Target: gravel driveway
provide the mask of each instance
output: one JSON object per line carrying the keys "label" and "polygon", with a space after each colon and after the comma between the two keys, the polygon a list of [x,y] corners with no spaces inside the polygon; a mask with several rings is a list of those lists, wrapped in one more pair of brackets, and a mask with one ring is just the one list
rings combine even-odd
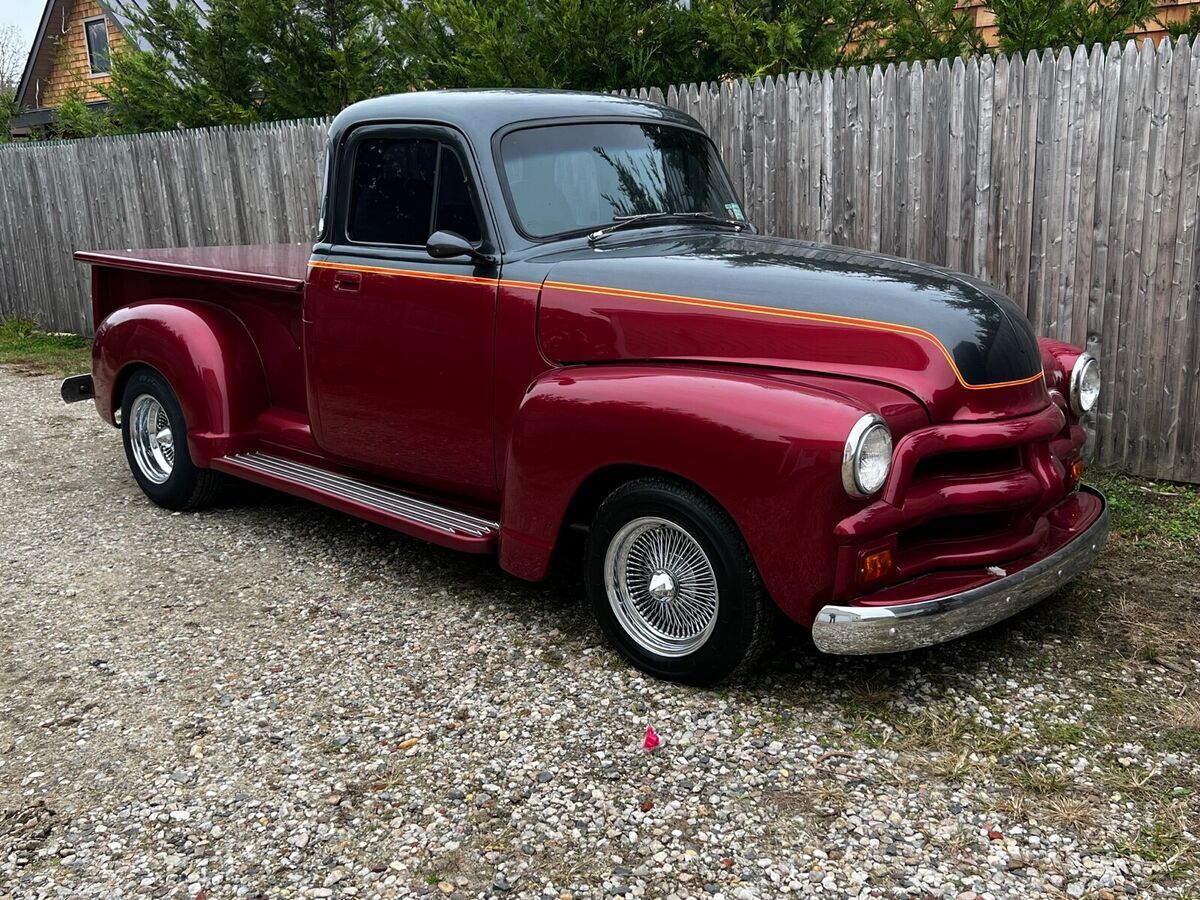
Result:
{"label": "gravel driveway", "polygon": [[[948,647],[886,659],[821,659],[797,636],[785,640],[755,677],[719,691],[692,690],[645,679],[606,649],[569,572],[547,587],[516,582],[487,561],[458,556],[302,502],[244,486],[216,511],[173,515],[145,501],[127,471],[118,434],[99,421],[91,404],[61,405],[53,378],[0,376],[0,896],[306,896],[747,897],[799,896],[964,897],[1183,895],[1194,889],[1196,747],[1195,662],[1158,666],[1136,658],[1098,666],[1060,624],[1071,605],[1106,589],[1104,566],[1018,622]],[[1172,726],[1137,697],[1159,698],[1179,718]],[[648,723],[664,738],[659,753],[640,750]]]}

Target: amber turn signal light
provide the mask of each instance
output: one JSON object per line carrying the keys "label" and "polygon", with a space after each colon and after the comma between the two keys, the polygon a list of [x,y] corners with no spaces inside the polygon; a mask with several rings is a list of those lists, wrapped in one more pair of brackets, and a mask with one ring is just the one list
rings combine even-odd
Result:
{"label": "amber turn signal light", "polygon": [[894,565],[892,549],[883,549],[860,555],[859,566],[859,575],[860,583],[867,584],[880,580],[891,573]]}
{"label": "amber turn signal light", "polygon": [[1078,486],[1083,477],[1085,469],[1085,462],[1081,459],[1077,459],[1070,465],[1069,475],[1072,486]]}

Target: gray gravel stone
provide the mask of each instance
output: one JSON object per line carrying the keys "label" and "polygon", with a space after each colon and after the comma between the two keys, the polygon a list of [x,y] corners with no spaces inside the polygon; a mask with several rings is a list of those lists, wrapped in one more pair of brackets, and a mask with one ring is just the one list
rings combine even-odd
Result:
{"label": "gray gravel stone", "polygon": [[[1148,800],[1107,788],[1104,772],[1134,770],[1164,790],[1195,778],[1195,756],[1099,742],[1047,749],[1039,728],[1085,726],[1097,701],[1092,676],[1056,667],[1054,640],[1027,628],[894,659],[821,659],[799,641],[785,641],[760,674],[720,690],[700,691],[653,681],[628,667],[604,644],[571,573],[540,587],[515,581],[488,560],[459,556],[308,504],[238,484],[221,508],[175,515],[148,504],[128,474],[117,433],[100,422],[90,404],[62,406],[54,379],[0,375],[0,897],[460,896],[721,898],[834,897],[1010,898],[1184,893],[1187,877],[1120,847],[1152,822]],[[944,727],[1019,736],[1013,745],[996,751],[906,744],[896,723],[935,708]],[[1016,806],[1011,773],[1058,785],[1050,806],[1033,790]],[[1193,679],[1166,672],[1158,687],[1172,697],[1192,688]],[[664,736],[663,751],[649,756],[639,749],[648,724]]]}

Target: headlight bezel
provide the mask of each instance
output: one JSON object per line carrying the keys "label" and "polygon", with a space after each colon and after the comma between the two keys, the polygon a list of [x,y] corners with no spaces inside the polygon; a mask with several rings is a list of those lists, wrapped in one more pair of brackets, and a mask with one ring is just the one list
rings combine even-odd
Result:
{"label": "headlight bezel", "polygon": [[1095,410],[1100,394],[1100,384],[1096,385],[1095,396],[1090,405],[1085,408],[1083,404],[1083,385],[1085,376],[1089,367],[1093,368],[1098,379],[1100,375],[1099,363],[1095,356],[1085,352],[1078,356],[1071,371],[1069,381],[1069,401],[1072,411],[1077,417],[1082,418]]}
{"label": "headlight bezel", "polygon": [[[848,495],[859,498],[869,497],[881,490],[886,483],[891,470],[894,444],[890,430],[885,420],[877,414],[869,413],[860,417],[851,429],[844,446],[841,473],[843,486]],[[887,464],[877,486],[872,487],[863,483],[861,476],[861,464],[868,437],[881,431],[887,438]]]}

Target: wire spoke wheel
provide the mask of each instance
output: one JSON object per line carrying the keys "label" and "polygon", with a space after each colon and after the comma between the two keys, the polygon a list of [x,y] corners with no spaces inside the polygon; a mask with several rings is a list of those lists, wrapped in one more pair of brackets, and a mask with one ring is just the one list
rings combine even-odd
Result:
{"label": "wire spoke wheel", "polygon": [[625,632],[643,649],[665,657],[682,657],[694,652],[705,644],[716,626],[719,598],[716,574],[705,550],[689,532],[674,522],[660,517],[639,517],[627,523],[614,536],[609,545],[605,560],[605,586],[612,610]]}
{"label": "wire spoke wheel", "polygon": [[156,484],[163,484],[169,479],[174,468],[175,458],[174,436],[168,415],[159,400],[149,394],[141,394],[135,398],[130,408],[129,439],[134,458],[141,472],[147,479]]}

